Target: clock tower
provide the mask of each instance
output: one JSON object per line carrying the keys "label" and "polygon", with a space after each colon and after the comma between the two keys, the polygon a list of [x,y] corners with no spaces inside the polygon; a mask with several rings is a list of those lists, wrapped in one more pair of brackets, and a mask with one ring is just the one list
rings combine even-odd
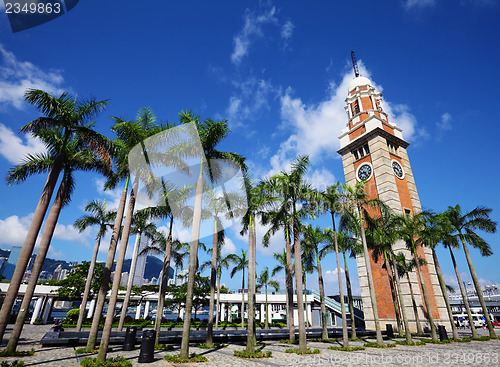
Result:
{"label": "clock tower", "polygon": [[[340,137],[340,147],[346,184],[352,186],[361,181],[366,180],[365,189],[370,199],[378,198],[387,204],[395,213],[412,215],[422,210],[406,148],[410,145],[403,139],[402,130],[395,124],[390,122],[387,114],[384,110],[381,93],[376,90],[368,78],[360,76],[355,63],[355,77],[349,84],[345,108],[349,120]],[[420,246],[417,251],[420,258],[424,258],[427,263],[422,269],[424,281],[429,297],[432,315],[436,324],[442,324],[450,322],[438,280],[431,250]],[[389,323],[396,327],[396,318],[387,273],[382,267],[383,261],[375,263],[370,256],[378,313],[381,325]],[[368,285],[367,270],[364,255],[357,256],[358,272],[366,326],[370,329],[375,329],[373,312]],[[424,312],[427,312],[422,297],[417,275],[414,271],[410,275],[410,281],[421,323],[429,327]],[[410,287],[407,281],[402,281],[401,285],[410,329],[416,332],[416,320],[412,303]],[[407,260],[411,258],[403,241],[398,241],[393,246],[394,251],[405,253]]]}

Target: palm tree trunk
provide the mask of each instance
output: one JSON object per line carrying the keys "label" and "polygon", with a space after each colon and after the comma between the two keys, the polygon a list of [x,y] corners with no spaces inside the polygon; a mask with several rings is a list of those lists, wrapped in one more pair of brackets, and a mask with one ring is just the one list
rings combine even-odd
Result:
{"label": "palm tree trunk", "polygon": [[128,205],[126,217],[124,223],[115,270],[110,298],[108,305],[108,309],[102,334],[99,350],[97,357],[97,361],[101,362],[106,360],[108,346],[115,312],[114,313],[117,300],[122,270],[126,252],[135,204],[136,194],[138,190],[139,177],[137,174],[133,183]]}
{"label": "palm tree trunk", "polygon": [[216,330],[218,330],[219,324],[220,304],[220,289],[221,271],[221,267],[219,264],[218,268],[217,281],[217,294],[216,313],[216,321],[215,326]]}
{"label": "palm tree trunk", "polygon": [[309,317],[308,318],[307,300],[307,288],[306,279],[306,275],[305,271],[303,275],[304,291],[304,299],[305,317],[305,322],[306,328],[310,326]]}
{"label": "palm tree trunk", "polygon": [[242,272],[242,294],[241,313],[241,327],[243,331],[245,329],[244,324],[244,297],[245,291],[244,293],[245,285],[244,287],[245,281],[245,277],[244,273],[245,269],[243,267]]}
{"label": "palm tree trunk", "polygon": [[363,248],[364,252],[364,256],[366,267],[367,272],[368,284],[370,295],[375,326],[376,330],[376,334],[377,344],[381,345],[383,344],[383,340],[380,325],[378,314],[378,310],[377,305],[371,268],[370,258],[367,245],[363,217],[360,209],[358,206],[358,213],[360,220],[360,226]]}
{"label": "palm tree trunk", "polygon": [[328,332],[326,322],[327,324],[326,311],[325,296],[324,289],[324,285],[321,266],[320,262],[319,253],[317,247],[316,248],[316,253],[318,268],[317,267],[318,273],[318,279],[320,294],[321,310],[322,332],[322,339],[327,341],[328,337]]}
{"label": "palm tree trunk", "polygon": [[116,247],[120,233],[127,195],[128,189],[128,185],[130,177],[128,175],[122,194],[116,216],[105,266],[103,272],[102,283],[99,292],[93,316],[92,324],[86,348],[89,350],[94,350],[97,338],[98,330],[101,317],[109,286],[111,271],[113,265]]}
{"label": "palm tree trunk", "polygon": [[217,269],[218,242],[217,220],[215,218],[213,239],[212,256],[211,268],[210,285],[210,290],[209,311],[208,324],[206,342],[206,346],[213,347],[213,320],[214,312],[215,296],[215,292]]}
{"label": "palm tree trunk", "polygon": [[427,312],[427,317],[430,325],[431,331],[431,336],[432,340],[437,340],[437,334],[436,329],[433,318],[429,300],[426,288],[422,274],[418,257],[416,251],[415,245],[412,240],[412,249],[414,259],[415,259],[418,276],[420,283],[421,288]]}
{"label": "palm tree trunk", "polygon": [[[298,219],[294,217],[293,220],[294,251],[295,263],[295,275],[297,295],[297,303],[299,323],[299,350],[304,352],[307,350],[306,337],[306,332],[304,316],[304,303],[302,279],[301,272],[302,274],[301,247],[299,232],[299,224]],[[294,212],[295,215],[295,209]]]}
{"label": "palm tree trunk", "polygon": [[44,231],[43,232],[42,239],[37,253],[32,271],[19,311],[13,330],[6,348],[6,352],[10,353],[14,353],[16,350],[20,335],[26,319],[39,275],[48,251],[61,209],[66,188],[64,177],[57,192],[56,198],[49,213]]}
{"label": "palm tree trunk", "polygon": [[189,259],[189,263],[185,311],[185,316],[183,326],[183,331],[179,357],[186,360],[189,356],[189,347],[190,331],[192,310],[194,291],[194,283],[197,264],[198,247],[200,231],[203,190],[203,161],[202,161],[196,188],[196,193],[194,210],[193,215],[193,224]]}
{"label": "palm tree trunk", "polygon": [[252,214],[250,217],[249,238],[249,256],[248,279],[248,311],[247,334],[247,339],[246,352],[254,352],[256,344],[255,315],[255,303],[256,281],[256,259],[255,218]]}
{"label": "palm tree trunk", "polygon": [[417,335],[421,336],[423,333],[421,326],[421,323],[419,318],[418,311],[414,295],[412,284],[409,277],[409,273],[407,273],[407,279],[409,286],[411,296],[412,300],[413,309],[416,321]]}
{"label": "palm tree trunk", "polygon": [[77,331],[81,331],[83,320],[85,315],[86,305],[87,303],[92,281],[97,257],[100,245],[101,237],[103,237],[99,234],[94,250],[92,258],[87,275],[83,297],[76,328]]}
{"label": "palm tree trunk", "polygon": [[476,291],[477,295],[483,311],[484,316],[486,320],[489,333],[491,338],[496,338],[496,336],[493,325],[490,318],[484,299],[482,291],[480,286],[476,272],[471,259],[467,244],[466,243],[463,238],[461,238],[463,247],[471,275]]}
{"label": "palm tree trunk", "polygon": [[292,269],[291,248],[289,230],[288,226],[286,226],[286,281],[286,289],[288,297],[287,302],[288,302],[287,317],[289,329],[289,339],[292,344],[295,340],[294,310],[293,284]]}
{"label": "palm tree trunk", "polygon": [[[335,250],[338,275],[339,292],[341,308],[342,321],[343,337],[343,341],[344,347],[348,348],[349,346],[348,334],[347,327],[347,323],[344,297],[342,280],[340,262],[338,244],[337,234],[336,229],[335,220],[333,212],[331,213],[332,219],[332,225],[333,229]],[[318,263],[319,265],[319,260]]]}
{"label": "palm tree trunk", "polygon": [[62,162],[62,156],[58,156],[49,174],[45,185],[36,208],[29,228],[18,258],[15,269],[2,305],[0,312],[0,342],[4,335],[6,327],[9,321],[12,307],[17,297],[22,280],[29,261],[33,252],[37,237],[41,227],[48,207],[60,173],[63,167]]}
{"label": "palm tree trunk", "polygon": [[172,237],[173,219],[172,215],[170,219],[169,233],[166,244],[164,260],[162,272],[162,276],[160,282],[158,298],[158,302],[156,318],[155,323],[155,329],[156,333],[155,338],[155,345],[159,345],[159,340],[161,328],[165,298],[168,282],[168,273],[171,259]]}
{"label": "palm tree trunk", "polygon": [[265,287],[265,297],[266,295],[265,304],[265,325],[264,327],[266,330],[269,329],[269,325],[268,318],[269,320],[268,313],[268,301],[267,284]]}
{"label": "palm tree trunk", "polygon": [[440,285],[441,290],[444,298],[448,314],[453,335],[453,339],[458,339],[459,337],[457,329],[454,321],[452,312],[451,307],[449,301],[448,293],[443,277],[442,273],[434,247],[432,250],[433,258]]}
{"label": "palm tree trunk", "polygon": [[473,321],[472,315],[468,301],[468,299],[464,288],[463,285],[455,259],[453,252],[450,246],[448,246],[452,260],[460,290],[461,292],[462,298],[468,317],[473,337],[477,339],[478,335]]}
{"label": "palm tree trunk", "polygon": [[401,325],[401,320],[399,312],[399,307],[395,290],[395,287],[393,277],[391,273],[391,269],[388,262],[387,255],[386,251],[384,251],[384,263],[386,270],[388,278],[391,291],[392,301],[393,299],[393,305],[395,313],[398,331],[398,334],[401,338],[403,335],[403,331]]}
{"label": "palm tree trunk", "polygon": [[391,255],[391,258],[392,268],[395,274],[394,276],[397,289],[397,294],[399,295],[399,299],[401,308],[401,313],[402,315],[405,332],[406,340],[407,344],[413,344],[413,342],[411,332],[409,328],[405,305],[404,296],[401,291],[400,281],[398,271],[393,257]]}
{"label": "palm tree trunk", "polygon": [[354,313],[354,305],[351,285],[350,278],[345,252],[343,252],[343,255],[345,270],[346,285],[348,296],[349,310],[351,317],[351,338],[353,339],[357,339],[356,328],[356,321]]}
{"label": "palm tree trunk", "polygon": [[125,297],[123,302],[122,309],[119,321],[118,327],[118,331],[122,331],[124,322],[126,316],[132,288],[135,275],[136,265],[141,241],[142,233],[139,233],[136,243],[134,247],[131,264],[129,272],[129,277]]}

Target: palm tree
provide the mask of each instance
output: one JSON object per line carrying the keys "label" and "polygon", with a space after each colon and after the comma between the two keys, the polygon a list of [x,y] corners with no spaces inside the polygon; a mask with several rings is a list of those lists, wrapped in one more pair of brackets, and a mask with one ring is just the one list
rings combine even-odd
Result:
{"label": "palm tree", "polygon": [[[39,248],[31,274],[29,283],[25,292],[12,334],[6,350],[11,353],[15,352],[21,332],[25,322],[36,284],[48,251],[61,209],[70,202],[72,193],[75,186],[73,172],[78,169],[88,171],[93,170],[104,174],[108,173],[111,168],[97,157],[94,153],[87,149],[83,148],[83,143],[76,135],[66,148],[66,159],[63,170],[63,177],[54,202],[50,211]],[[10,179],[16,179],[15,175],[17,171],[12,171]]]}
{"label": "palm tree", "polygon": [[265,289],[265,329],[269,329],[268,303],[268,287],[270,286],[274,288],[277,293],[279,290],[279,284],[276,280],[269,277],[269,270],[267,266],[260,274],[257,280],[258,284],[259,284],[259,288],[264,287]]}
{"label": "palm tree", "polygon": [[[270,237],[283,228],[284,240],[285,238],[284,261],[283,266],[285,270],[286,302],[286,308],[287,322],[289,330],[289,338],[290,342],[295,342],[294,303],[292,260],[291,238],[290,234],[291,230],[291,219],[289,213],[289,202],[285,201],[279,202],[279,198],[271,196],[280,190],[276,181],[272,182],[265,180],[262,185],[265,194],[271,193],[268,198],[270,201],[274,199],[276,201],[276,205],[270,209],[261,211],[262,225],[270,225],[270,227],[263,237],[263,242],[264,246],[268,246]],[[275,275],[273,269],[273,276]]]}
{"label": "palm tree", "polygon": [[322,260],[327,253],[319,246],[326,241],[326,235],[320,227],[313,228],[310,224],[304,229],[304,235],[303,248],[308,249],[313,256],[316,263],[316,267],[318,274],[318,279],[320,295],[322,330],[322,339],[327,341],[328,337],[326,309],[326,305],[324,287],[323,275],[321,267],[321,258]]}
{"label": "palm tree", "polygon": [[304,300],[305,318],[305,322],[306,328],[312,326],[309,319],[309,315],[307,307],[308,304],[307,299],[307,274],[313,274],[317,267],[314,264],[314,252],[309,248],[301,241],[302,253],[301,259],[302,261],[302,277]]}
{"label": "palm tree", "polygon": [[422,245],[421,238],[421,234],[425,228],[425,214],[422,212],[412,215],[404,215],[402,214],[393,216],[396,227],[396,230],[400,239],[404,240],[408,249],[411,253],[415,261],[417,273],[419,280],[426,309],[427,318],[429,322],[431,330],[431,336],[433,340],[437,340],[437,335],[431,308],[427,291],[424,281],[420,263],[418,260],[417,249],[417,245]]}
{"label": "palm tree", "polygon": [[140,211],[142,210],[134,212],[132,219],[132,226],[130,230],[130,234],[136,234],[137,236],[132,256],[127,287],[118,326],[118,331],[122,330],[126,315],[130,298],[135,274],[137,259],[139,254],[139,250],[143,234],[151,240],[156,232],[156,224],[149,222],[149,215],[148,211]]}
{"label": "palm tree", "polygon": [[[41,90],[29,89],[24,96],[26,101],[37,108],[44,116],[36,119],[21,128],[21,132],[29,133],[48,142],[50,134],[60,134],[57,144],[51,143],[47,145],[51,158],[46,154],[31,156],[27,159],[38,161],[37,165],[22,164],[14,168],[11,172],[15,172],[18,177],[24,176],[23,180],[32,174],[38,172],[36,166],[40,163],[49,163],[43,171],[48,173],[48,177],[36,208],[19,256],[17,263],[0,311],[0,340],[2,339],[9,319],[12,307],[17,297],[20,285],[34,248],[35,243],[60,174],[63,169],[67,150],[60,150],[66,148],[74,135],[79,136],[91,150],[100,150],[102,154],[108,156],[104,137],[94,131],[87,123],[97,116],[108,104],[107,100],[99,101],[92,99],[78,101],[65,93],[57,98]],[[9,185],[21,180],[6,180]]]}
{"label": "palm tree", "polygon": [[304,210],[308,210],[308,205],[303,205],[302,211],[298,209],[298,204],[308,204],[311,197],[311,186],[303,180],[306,172],[309,161],[308,156],[300,156],[292,163],[291,172],[282,171],[271,178],[268,192],[274,194],[281,202],[281,207],[288,207],[291,211],[290,216],[293,229],[294,252],[295,262],[295,274],[297,297],[299,324],[299,351],[307,351],[306,336],[306,332],[304,316],[304,300],[302,287],[303,283],[301,274],[302,270],[300,230],[300,223],[299,219],[304,216]]}
{"label": "palm tree", "polygon": [[[487,233],[495,233],[496,229],[497,223],[489,217],[493,209],[479,206],[469,212],[462,214],[461,208],[458,204],[454,207],[449,207],[445,214],[455,232],[453,234],[457,242],[461,242],[467,261],[476,292],[483,311],[484,316],[486,320],[489,331],[490,337],[495,338],[496,336],[484,299],[477,275],[468,249],[467,243],[478,249],[482,256],[489,256],[493,254],[489,245],[476,231],[481,230]],[[474,323],[470,321],[471,326]]]}
{"label": "palm tree", "polygon": [[218,261],[217,272],[217,298],[216,311],[217,309],[216,316],[216,321],[215,326],[216,330],[218,329],[220,314],[220,298],[221,282],[222,268],[228,269],[230,265],[231,261],[230,260],[229,255],[228,255],[224,257],[223,258],[219,251]]}
{"label": "palm tree", "polygon": [[[412,271],[413,272],[416,266],[416,262],[415,259],[410,259],[408,262],[403,252],[399,253],[394,255],[393,260],[395,264],[396,269],[399,278],[400,278],[406,275],[407,281],[409,286],[413,309],[416,323],[417,335],[421,336],[423,333],[421,325],[412,285],[409,275]],[[425,260],[419,258],[420,265],[424,265],[426,263]]]}
{"label": "palm tree", "polygon": [[453,317],[453,315],[448,296],[448,289],[445,283],[439,263],[435,249],[439,242],[448,242],[451,240],[454,242],[449,235],[451,231],[446,215],[440,214],[428,213],[430,214],[426,217],[425,228],[422,233],[423,239],[427,245],[432,251],[433,259],[438,277],[439,282],[447,310],[453,335],[453,339],[458,339],[459,337],[457,329]]}
{"label": "palm tree", "polygon": [[[189,358],[189,344],[195,273],[197,258],[201,219],[201,215],[203,191],[203,172],[206,172],[212,185],[224,178],[224,165],[239,168],[246,170],[243,157],[233,152],[225,152],[217,150],[217,145],[227,137],[230,131],[227,121],[220,121],[216,122],[211,119],[200,121],[200,117],[196,116],[189,112],[181,112],[180,117],[181,123],[186,124],[195,123],[202,151],[198,147],[193,148],[191,143],[190,151],[184,153],[200,160],[200,168],[196,188],[196,194],[193,213],[191,245],[189,260],[189,268],[187,286],[186,308],[186,313],[183,326],[183,332],[181,344],[181,348],[179,356],[184,359]],[[189,133],[194,134],[194,130]],[[195,137],[193,140],[198,141]]]}
{"label": "palm tree", "polygon": [[93,276],[101,239],[112,225],[112,223],[116,216],[116,211],[106,211],[106,201],[93,200],[93,201],[87,204],[84,209],[87,212],[92,213],[83,216],[74,222],[74,227],[78,229],[80,233],[90,226],[94,225],[98,225],[99,229],[96,240],[96,243],[87,276],[84,293],[76,328],[77,332],[81,330],[82,325]]}
{"label": "palm tree", "polygon": [[[103,275],[103,283],[99,293],[96,309],[87,345],[87,349],[94,349],[99,322],[107,292],[107,282],[110,276],[118,237],[118,232],[121,227],[130,177],[132,173],[128,162],[134,160],[145,161],[147,167],[140,167],[135,170],[135,177],[133,182],[122,232],[121,239],[115,269],[115,274],[109,301],[107,314],[102,334],[97,361],[104,361],[106,357],[114,314],[114,309],[117,301],[119,286],[135,205],[136,198],[140,179],[146,182],[151,181],[152,172],[147,170],[151,163],[145,147],[145,140],[161,133],[168,134],[168,129],[173,125],[157,125],[155,116],[149,108],[144,107],[138,111],[137,121],[127,121],[114,117],[115,123],[112,128],[118,136],[117,145],[121,148],[117,164],[117,172],[109,178],[105,188],[113,188],[121,179],[126,178],[125,188],[122,194],[123,206],[119,206],[117,217]],[[162,164],[170,164],[181,170],[187,170],[183,163],[169,161]]]}
{"label": "palm tree", "polygon": [[[400,289],[399,277],[396,273],[398,268],[393,266],[394,256],[392,245],[396,242],[397,238],[396,228],[393,221],[393,212],[389,207],[380,202],[379,207],[380,215],[375,218],[371,218],[366,212],[365,216],[367,220],[369,231],[369,246],[372,251],[372,257],[376,263],[382,258],[389,282],[397,324],[399,336],[403,337],[403,331],[401,323],[401,317],[405,332],[407,343],[413,343],[412,338],[407,319],[404,299]],[[401,305],[401,316],[400,315],[400,307]]]}
{"label": "palm tree", "polygon": [[368,195],[365,190],[365,182],[357,182],[354,187],[348,186],[349,185],[344,186],[345,190],[344,204],[344,210],[351,213],[350,217],[354,219],[362,240],[364,257],[367,274],[368,285],[376,332],[377,344],[382,345],[383,341],[382,336],[379,319],[372,272],[365,231],[365,221],[362,212],[363,207],[370,205],[368,198]]}
{"label": "palm tree", "polygon": [[235,264],[231,271],[230,276],[232,279],[238,271],[242,271],[242,292],[241,315],[241,325],[244,330],[244,305],[245,283],[245,271],[249,264],[249,260],[247,256],[247,252],[241,249],[241,255],[239,256],[235,254],[231,254],[228,256],[230,261]]}
{"label": "palm tree", "polygon": [[[272,269],[271,276],[273,277],[281,271],[285,271],[286,298],[286,310],[287,324],[289,328],[291,340],[290,338],[291,343],[295,340],[295,329],[293,323],[293,282],[292,284],[291,295],[289,294],[288,289],[288,276],[290,275],[290,281],[292,281],[292,274],[288,273],[288,256],[286,248],[280,253],[278,252],[273,254],[274,259],[278,261],[278,265],[277,265]],[[291,271],[291,265],[290,268]]]}
{"label": "palm tree", "polygon": [[[354,302],[352,294],[352,289],[349,270],[347,262],[346,253],[349,252],[351,257],[356,257],[356,254],[362,253],[362,246],[360,242],[354,238],[349,236],[346,232],[337,232],[337,241],[339,250],[343,255],[346,284],[349,308],[349,312],[351,317],[351,339],[357,339],[356,328],[356,324],[354,312]],[[325,250],[330,251],[335,250],[326,245]]]}
{"label": "palm tree", "polygon": [[[333,243],[336,259],[338,274],[339,291],[342,316],[343,338],[344,347],[348,347],[348,336],[347,325],[342,280],[340,262],[338,244],[337,231],[335,221],[335,215],[341,213],[342,209],[342,194],[340,190],[340,184],[337,183],[326,188],[326,190],[320,193],[321,209],[331,214],[332,222],[332,232],[329,236],[329,239],[333,239]],[[352,313],[350,318],[353,318]]]}

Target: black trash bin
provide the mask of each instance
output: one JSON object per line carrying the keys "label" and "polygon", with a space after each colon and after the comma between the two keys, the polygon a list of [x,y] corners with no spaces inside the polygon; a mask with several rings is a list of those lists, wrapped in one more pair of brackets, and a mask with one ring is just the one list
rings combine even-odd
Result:
{"label": "black trash bin", "polygon": [[142,337],[140,353],[138,360],[139,363],[150,363],[154,361],[154,351],[156,331],[154,330],[144,330]]}
{"label": "black trash bin", "polygon": [[394,334],[392,324],[386,324],[386,333],[387,337],[391,339],[394,338]]}
{"label": "black trash bin", "polygon": [[438,332],[440,340],[441,341],[448,340],[448,338],[446,330],[444,325],[439,325],[438,328]]}
{"label": "black trash bin", "polygon": [[123,346],[123,350],[126,351],[130,351],[135,349],[135,344],[137,328],[136,326],[128,326],[126,330],[125,338]]}

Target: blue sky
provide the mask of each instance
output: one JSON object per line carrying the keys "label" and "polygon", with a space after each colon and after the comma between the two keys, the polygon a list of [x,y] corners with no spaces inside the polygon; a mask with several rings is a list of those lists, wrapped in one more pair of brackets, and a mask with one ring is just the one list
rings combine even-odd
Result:
{"label": "blue sky", "polygon": [[[259,178],[287,167],[297,154],[310,154],[311,164],[308,175],[312,183],[320,188],[344,178],[338,149],[340,132],[348,120],[343,108],[349,81],[353,76],[349,52],[355,50],[363,76],[369,77],[384,96],[385,105],[411,145],[408,151],[423,208],[439,211],[458,203],[467,211],[480,204],[493,208],[493,219],[500,222],[500,197],[497,186],[500,176],[497,155],[499,127],[495,117],[499,105],[496,88],[500,80],[498,65],[500,53],[500,3],[496,0],[405,0],[378,2],[362,1],[286,1],[191,1],[175,2],[153,1],[142,3],[109,0],[105,2],[81,2],[70,12],[50,22],[22,32],[12,33],[4,8],[0,16],[0,171],[3,175],[27,153],[42,149],[40,143],[18,133],[20,127],[38,116],[37,112],[22,100],[27,87],[40,88],[55,94],[65,91],[80,97],[94,96],[98,99],[110,99],[110,107],[95,121],[98,130],[112,137],[110,115],[133,119],[141,106],[150,106],[162,121],[176,121],[178,111],[190,109],[206,118],[227,119],[233,131],[220,148],[245,155],[254,177]],[[89,200],[106,198],[110,206],[118,200],[119,192],[102,192],[102,178],[89,174],[78,174],[76,191],[71,204],[62,212],[49,255],[66,260],[90,260],[96,231],[80,234],[70,225],[83,213],[82,209]],[[3,183],[0,205],[0,247],[5,248],[22,243],[46,177],[31,177],[25,184],[10,187]],[[498,267],[500,234],[485,236],[496,254],[482,259],[476,250],[472,250],[478,273],[485,283],[500,281]],[[258,245],[258,272],[265,266],[275,266],[271,254],[283,247],[282,236],[276,236],[267,250]],[[337,293],[334,259],[331,255],[324,262],[327,293]],[[227,252],[235,252],[247,245],[236,227],[228,228]],[[437,252],[448,283],[454,284],[453,270],[447,253],[441,250]],[[459,266],[467,281],[467,267],[463,254],[458,253]],[[241,281],[237,275],[233,280],[224,280],[232,288],[237,288]],[[104,261],[108,239],[103,244],[99,259]],[[190,234],[179,229],[180,238],[188,239]],[[330,225],[328,218],[320,218],[318,224]],[[311,276],[311,286],[318,282]]]}

